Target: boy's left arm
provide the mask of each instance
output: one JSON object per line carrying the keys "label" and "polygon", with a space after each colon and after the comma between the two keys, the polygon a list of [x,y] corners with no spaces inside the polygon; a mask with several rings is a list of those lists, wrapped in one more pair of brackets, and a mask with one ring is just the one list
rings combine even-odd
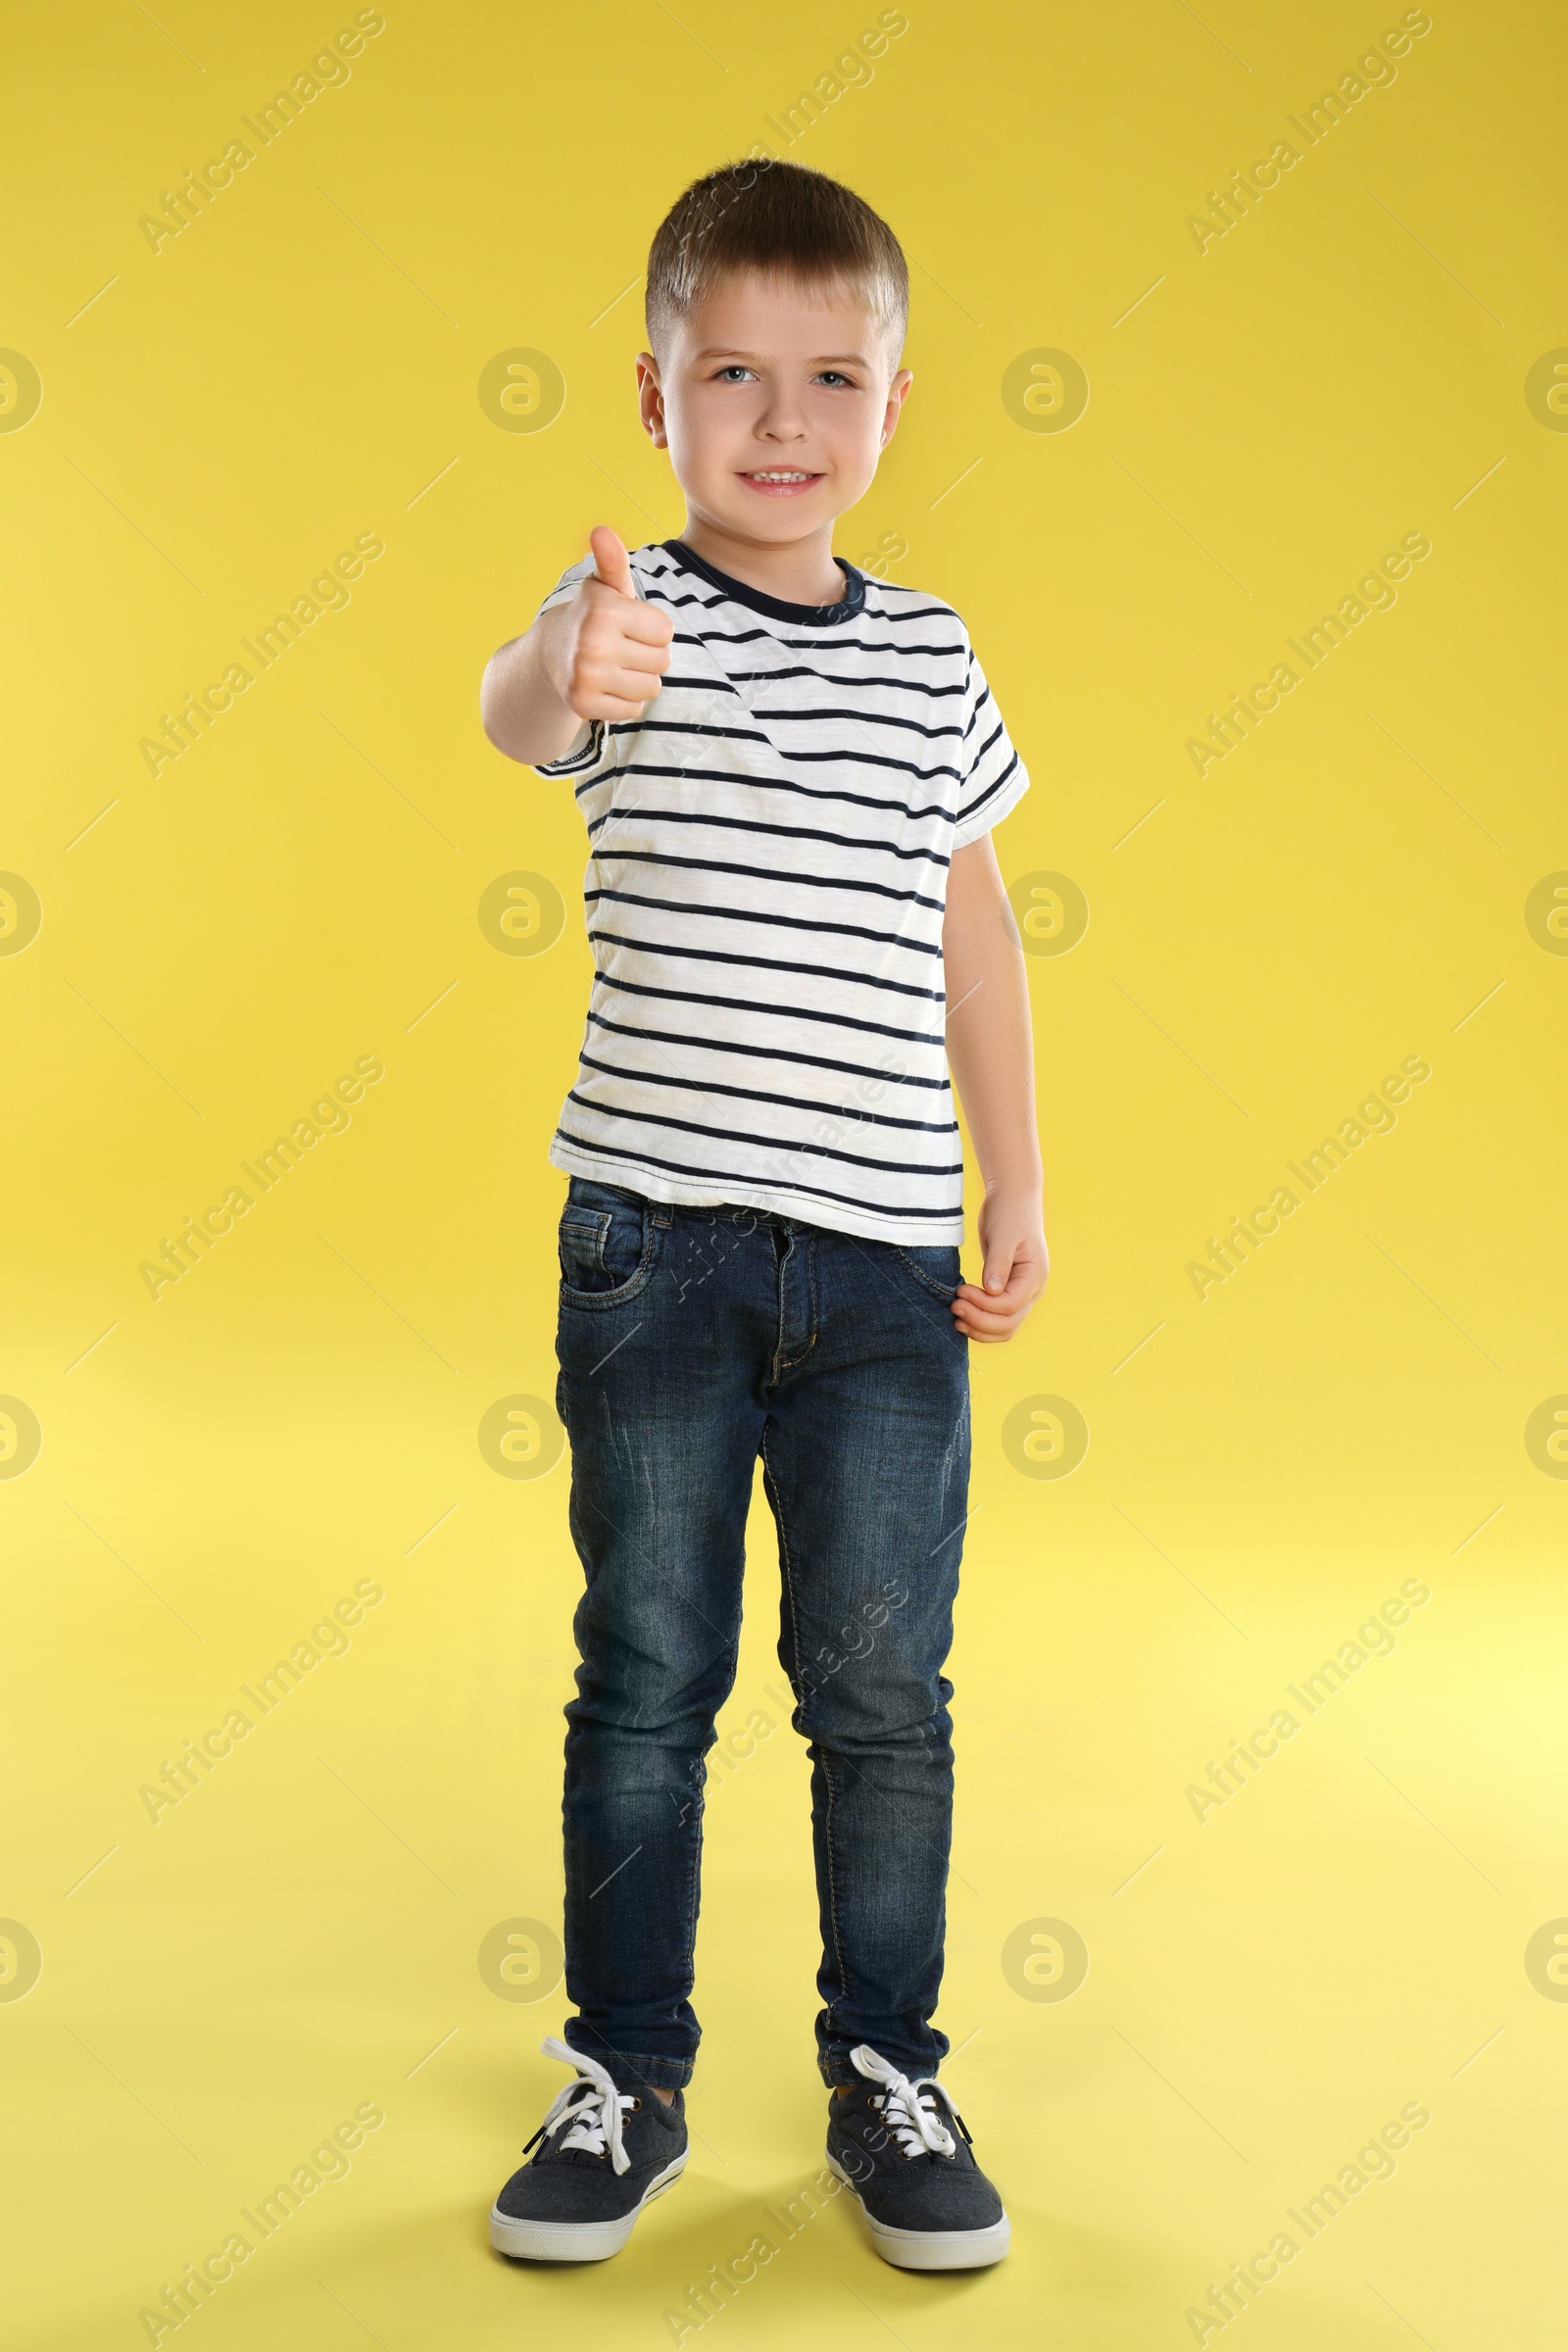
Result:
{"label": "boy's left arm", "polygon": [[955,853],[950,870],[943,937],[946,983],[948,1058],[986,1187],[977,1226],[984,1258],[981,1287],[964,1282],[952,1305],[956,1321],[969,1339],[990,1344],[1011,1339],[1044,1287],[1050,1270],[1042,1207],[1043,1176],[1035,1111],[1031,1016],[1021,943],[989,833]]}

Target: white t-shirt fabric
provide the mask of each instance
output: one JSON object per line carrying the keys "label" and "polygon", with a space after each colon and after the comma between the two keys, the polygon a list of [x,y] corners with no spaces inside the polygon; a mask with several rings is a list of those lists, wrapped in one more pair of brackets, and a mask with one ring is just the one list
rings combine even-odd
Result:
{"label": "white t-shirt fabric", "polygon": [[[661,690],[635,721],[584,721],[567,752],[536,772],[570,779],[590,836],[583,895],[596,968],[579,1069],[549,1152],[554,1166],[667,1203],[749,1205],[860,1237],[925,1246],[962,1242],[962,1161],[946,1058],[942,929],[950,858],[1010,811],[1029,785],[957,612],[938,598],[839,564],[849,586],[843,601],[816,608],[780,601],[727,576],[675,539],[630,552],[638,595],[669,612],[676,629]],[[590,556],[570,566],[539,611],[568,600],[594,566]]]}

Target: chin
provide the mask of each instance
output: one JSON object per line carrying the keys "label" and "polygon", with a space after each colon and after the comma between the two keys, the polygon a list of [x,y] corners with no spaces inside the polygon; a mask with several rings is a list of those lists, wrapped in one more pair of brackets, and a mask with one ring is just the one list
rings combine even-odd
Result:
{"label": "chin", "polygon": [[755,507],[749,506],[736,511],[722,511],[723,525],[739,536],[761,540],[778,539],[782,542],[799,537],[803,529],[817,527],[825,517],[820,514],[811,515],[805,501],[759,501]]}

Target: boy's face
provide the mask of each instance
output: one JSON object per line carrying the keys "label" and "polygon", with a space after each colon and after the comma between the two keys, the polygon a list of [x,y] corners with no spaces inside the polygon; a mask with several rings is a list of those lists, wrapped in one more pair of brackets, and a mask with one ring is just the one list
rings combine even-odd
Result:
{"label": "boy's face", "polygon": [[805,288],[746,272],[723,283],[672,329],[662,366],[647,351],[637,359],[641,414],[656,446],[667,447],[691,515],[737,537],[772,545],[792,544],[820,530],[863,496],[895,428],[913,376],[907,368],[891,372],[887,333],[847,288]]}

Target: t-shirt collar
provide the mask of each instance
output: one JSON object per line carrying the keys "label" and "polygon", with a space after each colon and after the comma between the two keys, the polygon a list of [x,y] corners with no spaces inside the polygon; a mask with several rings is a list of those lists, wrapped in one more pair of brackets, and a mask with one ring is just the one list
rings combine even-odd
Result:
{"label": "t-shirt collar", "polygon": [[845,597],[836,603],[821,605],[801,604],[772,597],[721,571],[694,552],[679,538],[670,538],[662,544],[681,567],[698,575],[732,600],[763,615],[797,625],[821,626],[840,624],[858,615],[864,609],[866,575],[840,557],[833,558],[849,582]]}

